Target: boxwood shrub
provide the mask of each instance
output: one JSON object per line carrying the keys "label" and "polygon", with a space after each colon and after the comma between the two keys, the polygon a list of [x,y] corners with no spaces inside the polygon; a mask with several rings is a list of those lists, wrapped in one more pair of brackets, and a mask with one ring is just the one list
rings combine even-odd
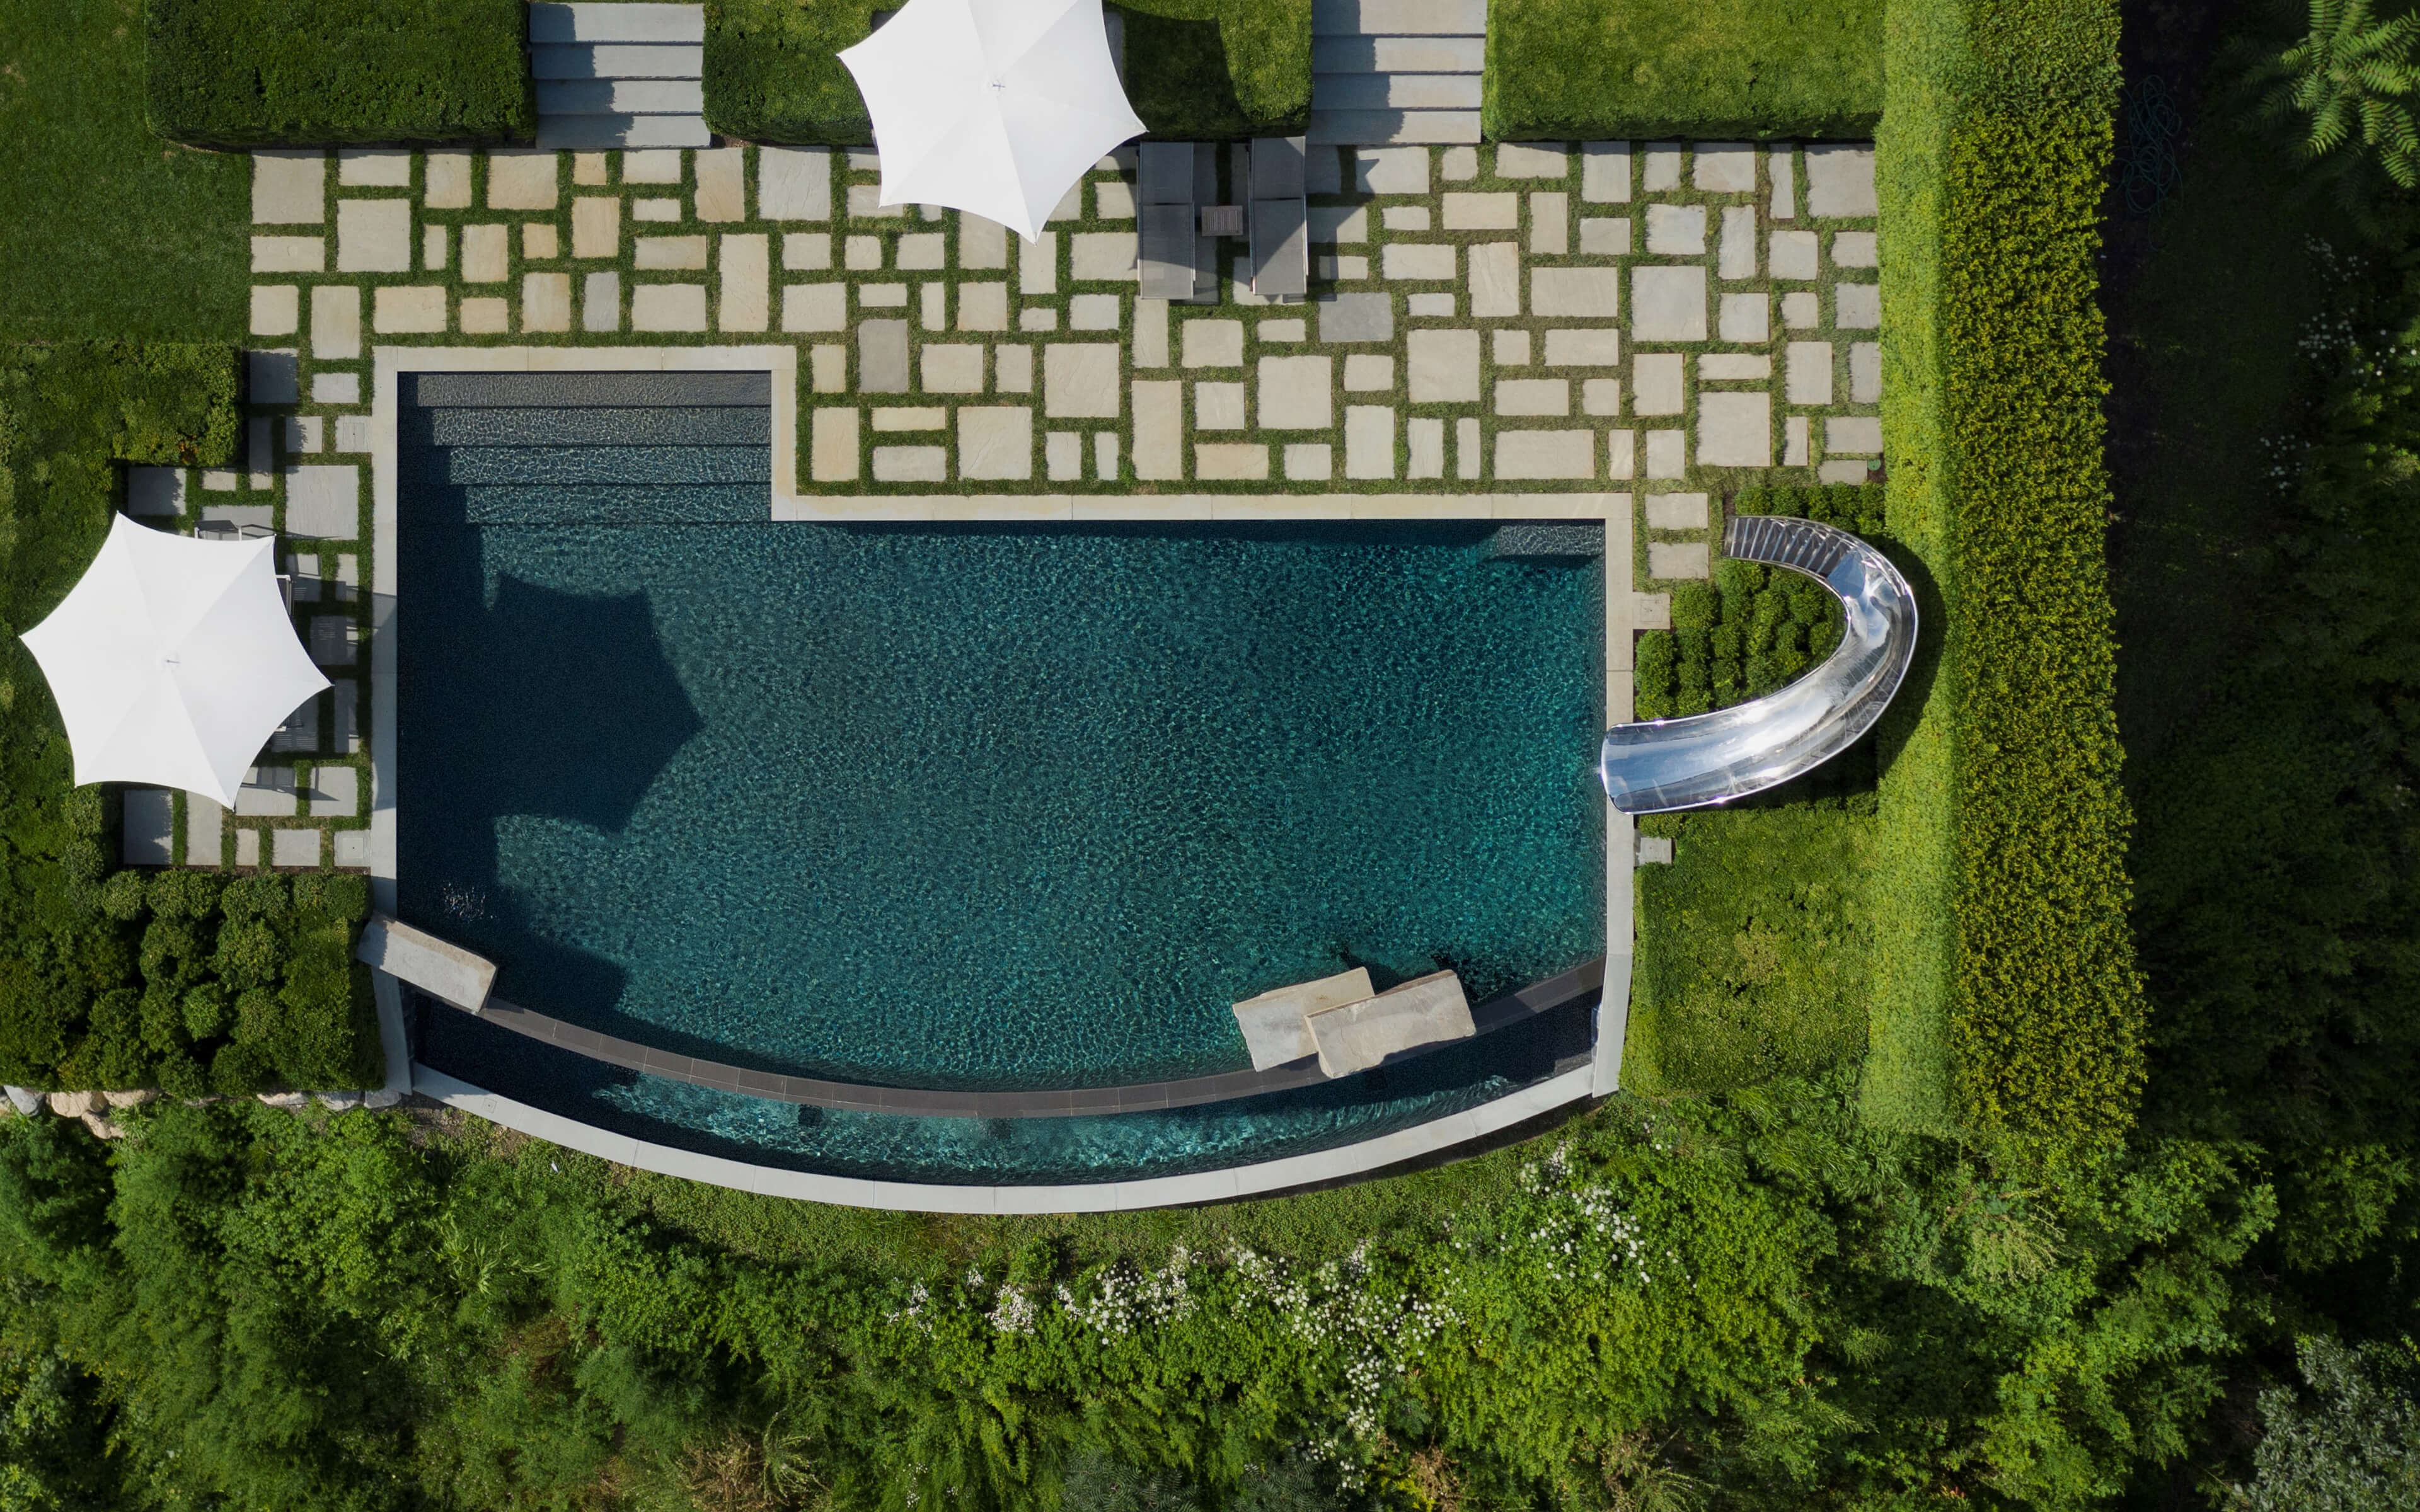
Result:
{"label": "boxwood shrub", "polygon": [[2118,9],[2112,0],[1895,0],[1885,63],[1891,93],[1877,147],[1885,257],[1885,440],[1891,526],[1940,609],[1933,640],[1888,742],[1883,811],[1898,819],[1877,849],[1878,941],[1869,1105],[1909,1121],[1955,1120],[2057,1139],[2107,1139],[2129,1126],[2144,1075],[2144,1004],[2128,922],[2127,808],[2113,700],[2115,653],[2104,550],[2109,491],[2102,457],[2102,322],[2097,304],[2098,210],[2111,159]]}
{"label": "boxwood shrub", "polygon": [[147,0],[147,110],[152,129],[174,141],[211,146],[528,139],[535,131],[535,92],[528,69],[526,8],[520,0]]}
{"label": "boxwood shrub", "polygon": [[228,878],[199,872],[138,872],[115,868],[111,807],[102,786],[73,784],[71,753],[47,685],[18,634],[48,614],[78,579],[105,536],[121,490],[117,462],[224,466],[234,458],[238,428],[236,352],[226,345],[80,345],[0,347],[0,1081],[46,1088],[157,1087],[181,1094],[248,1091],[276,1083],[313,1088],[377,1085],[381,1073],[365,973],[350,961],[353,936],[369,903],[364,880],[347,875]]}

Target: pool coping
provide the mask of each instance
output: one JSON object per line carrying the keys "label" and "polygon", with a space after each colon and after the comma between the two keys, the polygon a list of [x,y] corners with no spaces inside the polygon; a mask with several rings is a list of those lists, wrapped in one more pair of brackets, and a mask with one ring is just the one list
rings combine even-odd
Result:
{"label": "pool coping", "polygon": [[[1092,1117],[1189,1107],[1326,1084],[1332,1080],[1311,1057],[1278,1067],[1109,1087],[999,1090],[900,1087],[762,1072],[697,1057],[600,1033],[491,995],[478,1009],[467,1009],[424,990],[417,995],[447,1009],[598,1062],[712,1089],[796,1104],[841,1110],[937,1118],[1003,1119]],[[1490,999],[1470,1011],[1478,1038],[1568,1007],[1602,991],[1605,962],[1600,958]],[[1394,1067],[1466,1041],[1457,1039],[1435,1041],[1388,1058]]]}
{"label": "pool coping", "polygon": [[1594,1069],[1585,1065],[1458,1113],[1357,1142],[1281,1159],[1183,1175],[1109,1182],[1046,1185],[956,1185],[884,1181],[763,1166],[619,1134],[493,1093],[417,1062],[411,1068],[414,1092],[517,1132],[623,1165],[760,1195],[887,1211],[999,1215],[1115,1211],[1199,1204],[1265,1196],[1365,1174],[1478,1140],[1554,1109],[1593,1097]]}

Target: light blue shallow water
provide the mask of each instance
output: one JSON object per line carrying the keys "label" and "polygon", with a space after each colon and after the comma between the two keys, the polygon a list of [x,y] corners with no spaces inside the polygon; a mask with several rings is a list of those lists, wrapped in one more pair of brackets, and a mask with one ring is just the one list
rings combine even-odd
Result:
{"label": "light blue shallow water", "polygon": [[[504,996],[608,1032],[740,1064],[912,1086],[1094,1086],[1203,1073],[1248,1063],[1227,1005],[1266,988],[1365,964],[1384,980],[1451,965],[1477,1001],[1603,952],[1603,805],[1590,768],[1602,727],[1602,565],[1488,560],[1483,530],[857,531],[764,521],[761,448],[728,412],[411,409],[403,431],[399,866],[404,914],[498,960]],[[645,1096],[700,1127],[799,1119],[687,1089]]]}

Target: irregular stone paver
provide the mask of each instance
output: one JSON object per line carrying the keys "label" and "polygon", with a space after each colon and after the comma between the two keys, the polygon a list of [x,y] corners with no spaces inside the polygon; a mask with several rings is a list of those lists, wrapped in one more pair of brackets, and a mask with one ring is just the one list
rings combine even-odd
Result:
{"label": "irregular stone paver", "polygon": [[1498,378],[1495,387],[1495,413],[1500,416],[1565,418],[1570,412],[1570,387],[1568,379],[1512,379]]}
{"label": "irregular stone paver", "polygon": [[1137,255],[1138,238],[1133,230],[1103,233],[1075,233],[1070,239],[1070,275],[1078,281],[1137,281],[1140,275]]}
{"label": "irregular stone paver", "polygon": [[1708,291],[1706,270],[1702,266],[1637,267],[1632,270],[1631,332],[1635,340],[1693,342],[1706,339]]}
{"label": "irregular stone paver", "polygon": [[1138,480],[1171,481],[1181,478],[1183,460],[1183,383],[1173,380],[1138,381],[1133,384],[1134,425],[1133,464]]}
{"label": "irregular stone paver", "polygon": [[1595,432],[1589,430],[1507,430],[1497,433],[1493,474],[1498,481],[1534,481],[1588,479],[1596,476]]}
{"label": "irregular stone paver", "polygon": [[763,332],[768,329],[769,310],[769,239],[763,234],[727,233],[721,236],[718,301],[718,330],[738,332]]}
{"label": "irregular stone paver", "polygon": [[1200,382],[1195,384],[1195,427],[1200,430],[1242,430],[1249,427],[1248,389],[1243,383]]}
{"label": "irregular stone paver", "polygon": [[1198,443],[1195,447],[1195,477],[1204,481],[1263,481],[1269,476],[1269,448],[1263,443]]}
{"label": "irregular stone paver", "polygon": [[1685,359],[1678,353],[1640,354],[1633,360],[1633,413],[1643,416],[1678,415],[1685,407]]}
{"label": "irregular stone paver", "polygon": [[1346,407],[1344,430],[1346,454],[1345,476],[1354,480],[1391,479],[1395,474],[1395,411],[1389,407],[1355,405]]}
{"label": "irregular stone paver", "polygon": [[[1621,283],[1619,270],[1606,268],[1536,268],[1531,272],[1531,314],[1543,317],[1614,319],[1620,313]],[[1696,275],[1699,288],[1703,289],[1703,269],[1643,270],[1639,272],[1677,272]],[[1701,298],[1699,329],[1702,338],[1703,321]]]}
{"label": "irregular stone paver", "polygon": [[1470,312],[1475,318],[1511,318],[1521,314],[1520,251],[1517,242],[1493,242],[1473,245],[1468,249]]}
{"label": "irregular stone paver", "polygon": [[631,290],[629,319],[632,331],[680,332],[702,332],[707,329],[707,294],[704,285],[674,284],[645,284]]}
{"label": "irregular stone paver", "polygon": [[1705,207],[1698,205],[1654,205],[1648,208],[1646,215],[1646,245],[1649,255],[1668,256],[1700,256],[1705,251],[1707,220]]}
{"label": "irregular stone paver", "polygon": [[356,464],[319,464],[296,467],[287,474],[287,531],[293,534],[326,539],[350,540],[359,537],[360,470]]}
{"label": "irregular stone paver", "polygon": [[373,330],[381,334],[432,333],[446,331],[448,322],[448,290],[441,285],[383,286],[375,290]]}
{"label": "irregular stone paver", "polygon": [[337,272],[407,271],[411,268],[411,203],[401,199],[339,200],[337,207]]}
{"label": "irregular stone paver", "polygon": [[313,768],[306,792],[309,813],[316,817],[352,817],[358,812],[360,774],[355,768],[343,765],[322,764]]}
{"label": "irregular stone paver", "polygon": [[1877,330],[1881,323],[1878,285],[1841,284],[1835,286],[1835,325],[1843,330]]}
{"label": "irregular stone paver", "polygon": [[958,409],[957,452],[960,476],[969,480],[1009,481],[1029,479],[1032,471],[1032,414],[1030,407],[967,407]]}
{"label": "irregular stone paver", "polygon": [[1718,301],[1717,336],[1724,343],[1762,346],[1770,340],[1770,296],[1762,293],[1724,294]]}
{"label": "irregular stone paver", "polygon": [[1632,154],[1630,143],[1585,143],[1582,151],[1582,199],[1590,203],[1627,203],[1631,197],[1632,177]]}
{"label": "irregular stone paver", "polygon": [[1699,191],[1719,193],[1752,193],[1757,186],[1755,147],[1744,143],[1702,142],[1695,145],[1693,152],[1693,183]]}
{"label": "irregular stone paver", "polygon": [[1419,281],[1450,282],[1457,277],[1457,249],[1450,243],[1393,242],[1382,248],[1380,263],[1382,275],[1390,281]]}
{"label": "irregular stone paver", "polygon": [[1832,344],[1824,342],[1792,342],[1786,348],[1786,398],[1792,406],[1823,406],[1832,403],[1834,351]]}
{"label": "irregular stone paver", "polygon": [[1514,192],[1496,193],[1448,193],[1442,196],[1442,224],[1449,231],[1514,230],[1519,224],[1520,197]]}
{"label": "irregular stone paver", "polygon": [[1232,320],[1195,319],[1185,322],[1182,328],[1182,365],[1188,368],[1208,367],[1238,367],[1243,365],[1244,332],[1242,322]]}
{"label": "irregular stone paver", "polygon": [[321,237],[295,237],[256,236],[251,239],[253,272],[318,272],[324,270],[325,243]]}
{"label": "irregular stone paver", "polygon": [[1568,194],[1560,191],[1547,192],[1532,192],[1528,197],[1531,220],[1530,253],[1535,255],[1562,256],[1569,254],[1570,217]]}
{"label": "irregular stone paver", "polygon": [[1772,278],[1806,281],[1816,279],[1819,272],[1819,238],[1815,232],[1792,229],[1772,231],[1769,240],[1769,267]]}
{"label": "irregular stone paver", "polygon": [[1263,357],[1257,370],[1258,423],[1261,428],[1272,430],[1326,430],[1333,424],[1333,368],[1330,357]]}
{"label": "irregular stone paver", "polygon": [[320,149],[271,149],[253,152],[252,220],[256,224],[318,224],[325,223],[326,157]]}
{"label": "irregular stone paver", "polygon": [[1327,443],[1291,443],[1283,447],[1284,475],[1288,481],[1307,482],[1328,481],[1333,475],[1333,450]]}
{"label": "irregular stone paver", "polygon": [[1568,177],[1570,168],[1567,146],[1561,143],[1541,144],[1503,143],[1496,148],[1496,170],[1498,177],[1506,178],[1562,178]]}
{"label": "irregular stone paver", "polygon": [[1851,384],[1851,402],[1858,404],[1878,404],[1882,395],[1882,348],[1878,343],[1854,343],[1850,347],[1849,363]]}
{"label": "irregular stone paver", "polygon": [[411,182],[412,154],[407,149],[348,147],[338,151],[338,181],[341,186],[362,187],[408,188]]}
{"label": "irregular stone paver", "polygon": [[1121,409],[1120,393],[1119,347],[1111,343],[1052,344],[1045,350],[1044,387],[1045,414],[1049,418],[1117,418]]}
{"label": "irregular stone paver", "polygon": [[1727,207],[1723,212],[1718,269],[1719,276],[1728,282],[1756,278],[1758,269],[1758,225],[1756,209],[1751,206]]}
{"label": "irregular stone paver", "polygon": [[775,221],[824,221],[830,218],[831,151],[824,147],[784,147],[766,146],[758,147],[758,198],[760,217]]}
{"label": "irregular stone paver", "polygon": [[1835,266],[1843,269],[1873,269],[1878,267],[1878,245],[1876,233],[1860,231],[1846,231],[1834,234],[1832,240],[1832,255]]}
{"label": "irregular stone paver", "polygon": [[551,210],[557,203],[559,173],[558,153],[532,149],[494,148],[486,153],[488,177],[487,205],[492,209]]}
{"label": "irregular stone paver", "polygon": [[254,350],[247,353],[247,396],[254,405],[290,405],[297,402],[299,394],[298,352],[292,348]]}
{"label": "irregular stone paver", "polygon": [[1805,152],[1807,213],[1814,218],[1869,218],[1878,215],[1873,151],[1870,146],[1832,144],[1808,147]]}
{"label": "irregular stone paver", "polygon": [[292,335],[298,330],[300,306],[299,290],[295,285],[256,285],[251,291],[249,330],[252,334],[269,336]]}
{"label": "irregular stone paver", "polygon": [[696,218],[703,223],[731,223],[745,219],[745,151],[740,147],[727,147],[716,149],[700,149],[693,154],[696,183],[694,197]]}
{"label": "irregular stone paver", "polygon": [[472,155],[466,152],[442,151],[427,153],[423,167],[423,203],[427,208],[462,209],[472,207]]}
{"label": "irregular stone paver", "polygon": [[1704,391],[1698,397],[1699,441],[1697,460],[1699,466],[1762,468],[1772,466],[1772,396],[1766,390],[1752,391]]}
{"label": "irregular stone paver", "polygon": [[1682,174],[1683,144],[1671,142],[1655,142],[1645,145],[1639,185],[1648,193],[1668,193],[1681,189]]}
{"label": "irregular stone paver", "polygon": [[1480,397],[1480,337],[1476,331],[1420,329],[1409,332],[1406,345],[1409,395],[1413,403],[1476,402]]}
{"label": "irregular stone paver", "polygon": [[1648,576],[1654,580],[1703,579],[1710,577],[1710,552],[1708,545],[1702,542],[1649,542],[1648,547]]}
{"label": "irregular stone paver", "polygon": [[1881,423],[1879,417],[1827,417],[1824,423],[1824,450],[1829,455],[1864,456],[1880,455],[1882,448]]}
{"label": "irregular stone paver", "polygon": [[1316,302],[1319,341],[1331,344],[1393,341],[1395,326],[1390,297],[1380,293],[1341,293]]}
{"label": "irregular stone paver", "polygon": [[619,255],[621,198],[610,195],[584,195],[574,198],[572,208],[572,256],[581,259],[615,257]]}
{"label": "irregular stone paver", "polygon": [[569,274],[557,272],[531,272],[523,274],[521,301],[522,330],[532,332],[562,332],[570,330],[571,311],[571,283]]}
{"label": "irregular stone paver", "polygon": [[1650,494],[1644,500],[1644,516],[1649,529],[1660,531],[1691,531],[1706,529],[1709,522],[1709,497],[1704,492]]}

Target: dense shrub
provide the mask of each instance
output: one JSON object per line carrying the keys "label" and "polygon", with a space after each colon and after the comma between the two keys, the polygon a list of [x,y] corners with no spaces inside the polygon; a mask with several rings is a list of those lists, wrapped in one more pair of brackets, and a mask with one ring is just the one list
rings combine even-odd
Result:
{"label": "dense shrub", "polygon": [[1484,127],[1496,140],[1544,137],[1861,138],[1870,134],[1882,109],[1885,0],[1700,0],[1694,4],[1642,5],[1635,0],[1496,0],[1489,6]]}
{"label": "dense shrub", "polygon": [[1838,601],[1823,585],[1800,573],[1729,559],[1718,562],[1712,583],[1683,583],[1673,593],[1672,629],[1641,635],[1636,656],[1636,717],[1643,719],[1683,717],[1725,707],[1776,690],[1822,660],[1838,643],[1843,625]]}
{"label": "dense shrub", "polygon": [[272,1080],[315,1087],[375,1085],[378,1055],[365,984],[349,962],[353,927],[368,914],[366,884],[359,877],[237,879],[184,870],[146,875],[114,869],[108,808],[101,786],[74,786],[70,753],[49,688],[17,634],[48,614],[82,573],[107,532],[121,485],[114,459],[221,466],[232,457],[237,428],[235,352],[225,346],[86,345],[0,347],[0,1080],[41,1086],[204,1089],[223,1041],[241,1019],[228,1003],[249,988],[281,1006],[240,1064],[246,1088]]}
{"label": "dense shrub", "polygon": [[147,0],[147,108],[152,128],[171,140],[210,146],[527,139],[535,130],[535,99],[526,60],[526,7],[519,0]]}
{"label": "dense shrub", "polygon": [[1911,548],[1943,604],[1920,720],[1899,728],[1884,803],[1914,819],[1878,868],[1889,903],[1879,955],[1898,958],[1877,993],[1878,1087],[1887,1112],[2061,1136],[2107,1137],[2129,1125],[2143,1078],[2144,1008],[2128,927],[2124,850],[2129,824],[2111,694],[2115,655],[2103,550],[2109,492],[2102,462],[2102,322],[2096,303],[2099,207],[2111,159],[2118,21],[2111,0],[1900,0],[1890,29],[1891,101],[1879,140],[1885,316],[1885,432],[1893,534]]}
{"label": "dense shrub", "polygon": [[[1126,86],[1131,103],[1156,135],[1202,138],[1299,132],[1308,119],[1311,69],[1310,0],[1131,0],[1126,6]],[[705,85],[706,120],[719,132],[754,141],[861,145],[872,142],[872,126],[852,78],[835,55],[870,34],[875,10],[897,8],[890,0],[822,0],[807,6],[789,0],[720,0],[707,8]]]}

